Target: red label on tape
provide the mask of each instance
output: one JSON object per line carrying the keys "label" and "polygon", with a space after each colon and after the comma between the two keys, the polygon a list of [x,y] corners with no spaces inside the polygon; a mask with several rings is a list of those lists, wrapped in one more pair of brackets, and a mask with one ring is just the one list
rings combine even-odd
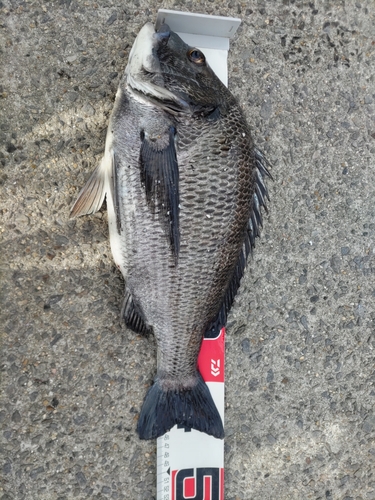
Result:
{"label": "red label on tape", "polygon": [[218,336],[214,339],[208,338],[203,339],[198,359],[198,368],[205,382],[224,382],[224,364],[225,342],[225,328],[222,328]]}

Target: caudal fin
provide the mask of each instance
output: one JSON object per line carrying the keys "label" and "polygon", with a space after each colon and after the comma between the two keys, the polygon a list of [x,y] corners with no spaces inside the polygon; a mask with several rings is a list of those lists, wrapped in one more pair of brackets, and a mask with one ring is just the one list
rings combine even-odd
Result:
{"label": "caudal fin", "polygon": [[173,426],[177,424],[190,429],[195,429],[221,439],[224,439],[224,430],[221,418],[207,386],[200,375],[198,373],[198,380],[196,385],[190,389],[185,389],[163,390],[157,379],[148,391],[145,398],[138,422],[137,431],[139,435],[140,439],[153,439],[163,435],[170,430]]}

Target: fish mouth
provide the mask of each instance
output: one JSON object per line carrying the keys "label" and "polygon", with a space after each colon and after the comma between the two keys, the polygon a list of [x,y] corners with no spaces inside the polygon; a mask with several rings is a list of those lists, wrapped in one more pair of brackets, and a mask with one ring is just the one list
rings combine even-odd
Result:
{"label": "fish mouth", "polygon": [[174,113],[182,110],[188,108],[188,103],[180,97],[165,88],[164,80],[157,54],[157,50],[160,44],[168,43],[170,32],[168,25],[164,24],[156,32],[152,23],[148,22],[143,26],[135,40],[129,55],[129,59],[128,64],[125,70],[126,87],[146,102],[157,105]]}

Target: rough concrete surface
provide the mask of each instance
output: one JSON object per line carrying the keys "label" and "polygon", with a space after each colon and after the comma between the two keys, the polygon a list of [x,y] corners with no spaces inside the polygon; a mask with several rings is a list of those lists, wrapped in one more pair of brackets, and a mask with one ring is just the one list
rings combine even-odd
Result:
{"label": "rough concrete surface", "polygon": [[146,21],[155,21],[158,7],[243,18],[242,24],[231,46],[229,61],[230,88],[243,106],[257,143],[273,163],[270,210],[229,319],[226,352],[226,499],[375,499],[375,328],[374,238],[375,234],[375,5],[373,0],[357,2],[342,0],[302,1],[294,0],[228,2],[171,0],[163,3],[154,0],[41,1],[0,1],[1,51],[1,96],[0,157],[2,234],[1,433],[1,499],[153,499],[156,493],[155,441],[141,442],[134,431],[143,397],[156,369],[155,340],[142,338],[119,326],[123,284],[110,256],[105,209],[95,216],[69,220],[69,207],[103,153],[106,128],[116,89],[136,33]]}

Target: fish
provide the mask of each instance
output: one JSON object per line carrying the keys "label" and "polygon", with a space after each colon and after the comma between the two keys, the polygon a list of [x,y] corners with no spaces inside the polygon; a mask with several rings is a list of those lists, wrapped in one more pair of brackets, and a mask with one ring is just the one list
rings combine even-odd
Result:
{"label": "fish", "polygon": [[142,27],[131,49],[127,66],[120,82],[108,127],[103,158],[79,194],[70,214],[75,217],[98,212],[106,198],[111,249],[114,260],[126,281],[121,317],[127,327],[142,335],[154,334],[157,346],[157,371],[153,383],[147,392],[138,418],[137,431],[140,439],[153,439],[163,435],[175,425],[200,431],[219,439],[224,437],[223,423],[208,388],[197,368],[197,360],[203,337],[219,331],[225,324],[240,283],[249,256],[262,226],[262,210],[267,211],[268,193],[266,178],[271,176],[265,156],[255,145],[244,114],[236,99],[211,69],[202,51],[187,44],[165,24],[156,29],[150,21]]}

